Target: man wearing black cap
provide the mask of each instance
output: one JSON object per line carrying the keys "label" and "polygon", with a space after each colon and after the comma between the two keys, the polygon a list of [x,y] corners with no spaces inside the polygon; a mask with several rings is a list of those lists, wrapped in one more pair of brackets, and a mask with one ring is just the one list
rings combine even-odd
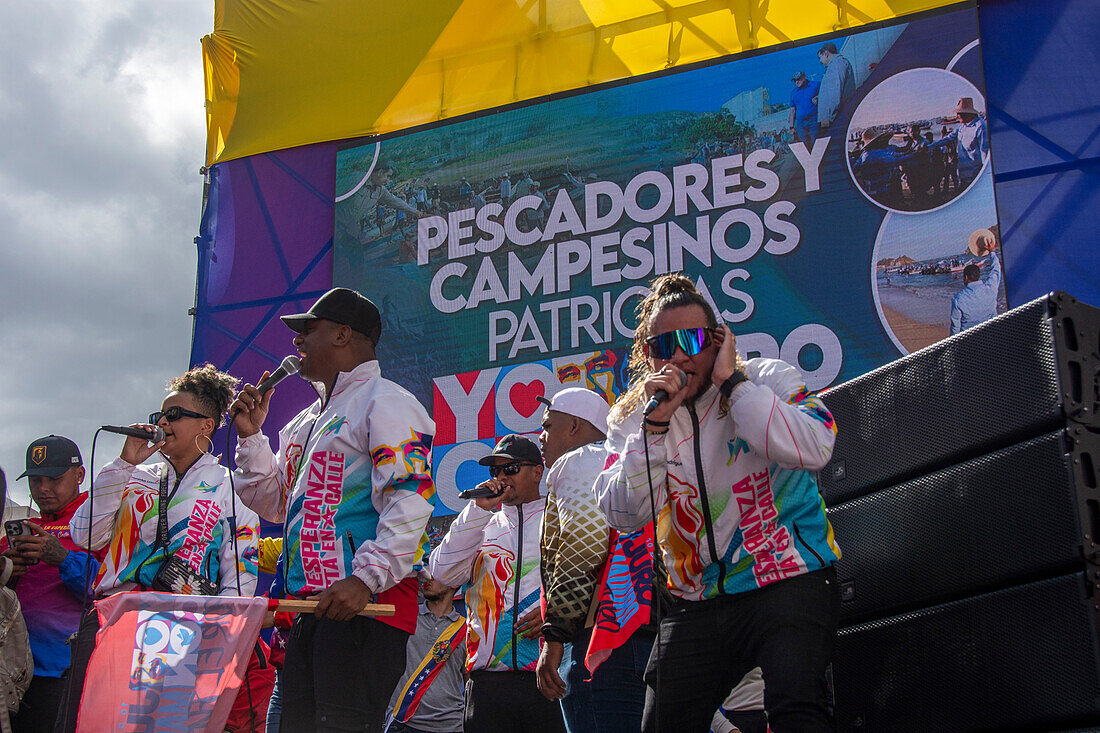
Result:
{"label": "man wearing black cap", "polygon": [[790,95],[790,109],[788,119],[788,124],[794,132],[798,140],[808,146],[813,145],[818,124],[818,109],[817,104],[820,82],[809,79],[803,71],[799,71],[791,78],[795,86]]}
{"label": "man wearing black cap", "polygon": [[[406,640],[417,624],[417,585],[412,569],[427,543],[425,528],[432,511],[435,490],[430,471],[434,424],[412,394],[381,376],[375,350],[382,328],[379,312],[372,302],[352,289],[336,288],[323,295],[306,313],[281,318],[297,334],[293,341],[300,358],[300,375],[314,384],[319,399],[296,416],[279,434],[279,454],[274,454],[260,429],[267,415],[273,389],[261,396],[254,386],[246,385],[232,408],[240,411],[233,420],[238,432],[236,490],[246,504],[267,520],[284,523],[284,558],[287,594],[319,601],[314,615],[300,614],[293,626],[280,679],[283,730],[381,730],[388,699],[404,669]],[[356,614],[371,601],[395,604],[396,615],[374,619]]]}
{"label": "man wearing black cap", "polygon": [[34,662],[34,677],[12,722],[15,731],[51,731],[64,688],[63,674],[71,664],[67,640],[78,628],[86,588],[99,569],[98,559],[86,553],[72,541],[69,526],[71,517],[88,495],[78,489],[86,476],[79,450],[73,441],[60,436],[51,435],[32,442],[26,452],[26,470],[19,478],[27,477],[32,499],[42,513],[38,522],[27,520],[21,523],[21,534],[11,536],[12,547],[8,547],[9,537],[0,540],[4,555],[12,559],[14,568],[10,584],[14,586],[24,613]]}
{"label": "man wearing black cap", "polygon": [[478,462],[489,467],[490,479],[479,487],[490,488],[495,494],[472,499],[451,525],[446,536],[430,556],[429,566],[432,577],[449,586],[469,584],[466,594],[468,624],[466,669],[469,673],[463,729],[465,733],[538,731],[548,733],[565,730],[560,707],[538,693],[535,670],[538,653],[540,592],[539,531],[546,503],[539,490],[543,471],[542,453],[534,442],[517,434],[502,437],[492,452]]}

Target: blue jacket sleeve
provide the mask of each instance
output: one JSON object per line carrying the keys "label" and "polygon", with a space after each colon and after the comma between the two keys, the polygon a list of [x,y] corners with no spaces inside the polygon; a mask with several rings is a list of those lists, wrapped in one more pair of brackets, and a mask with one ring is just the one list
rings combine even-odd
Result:
{"label": "blue jacket sleeve", "polygon": [[78,600],[83,601],[90,590],[98,573],[100,562],[94,557],[84,552],[70,551],[59,567],[60,578],[65,586]]}

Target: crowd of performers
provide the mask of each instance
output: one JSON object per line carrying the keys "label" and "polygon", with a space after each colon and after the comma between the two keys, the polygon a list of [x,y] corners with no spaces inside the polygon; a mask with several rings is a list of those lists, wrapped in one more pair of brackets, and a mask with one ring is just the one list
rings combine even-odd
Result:
{"label": "crowd of performers", "polygon": [[[630,360],[632,383],[611,407],[597,392],[570,387],[546,399],[539,436],[505,435],[481,461],[490,475],[431,550],[425,535],[436,497],[430,468],[434,422],[412,394],[384,375],[375,350],[383,333],[379,310],[361,294],[341,287],[324,294],[306,313],[283,317],[317,398],[280,430],[277,452],[263,430],[276,390],[262,392],[207,364],[170,381],[161,409],[133,427],[163,430],[163,440],[128,437],[119,456],[98,470],[92,502],[79,489],[85,472],[75,443],[55,435],[36,441],[28,448],[26,476],[42,515],[6,548],[31,633],[36,675],[16,719],[16,730],[75,730],[81,692],[97,681],[85,675],[99,620],[84,598],[169,587],[182,574],[197,594],[253,595],[257,566],[276,566],[271,594],[318,601],[316,610],[280,622],[273,651],[260,641],[226,729],[282,731],[766,731],[808,733],[831,730],[826,676],[836,636],[838,601],[833,565],[840,555],[812,472],[830,460],[836,429],[831,416],[794,367],[776,359],[741,359],[733,336],[686,277],[657,277],[641,304]],[[211,435],[229,419],[238,435],[232,473],[213,455]],[[283,526],[282,540],[258,540],[258,517]],[[358,615],[370,603],[393,604],[393,616]]]}

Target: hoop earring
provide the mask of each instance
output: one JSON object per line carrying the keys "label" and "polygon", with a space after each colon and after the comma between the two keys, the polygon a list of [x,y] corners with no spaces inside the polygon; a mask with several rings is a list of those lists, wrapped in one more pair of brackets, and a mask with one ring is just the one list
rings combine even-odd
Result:
{"label": "hoop earring", "polygon": [[[204,454],[208,454],[212,451],[213,447],[212,439],[208,436],[204,434],[200,433],[195,437],[194,441],[196,448],[200,450],[200,453]],[[199,438],[205,438],[208,443],[208,448],[204,451],[199,445]]]}

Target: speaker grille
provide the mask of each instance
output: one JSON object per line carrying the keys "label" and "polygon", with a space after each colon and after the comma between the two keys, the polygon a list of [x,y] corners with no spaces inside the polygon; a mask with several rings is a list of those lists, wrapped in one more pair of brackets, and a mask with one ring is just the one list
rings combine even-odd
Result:
{"label": "speaker grille", "polygon": [[839,634],[834,662],[837,724],[841,731],[888,731],[892,732],[1040,730],[1099,722],[1100,682],[1096,632],[1097,616],[1084,573],[1075,573],[842,629]]}
{"label": "speaker grille", "polygon": [[820,471],[819,484],[829,506],[1065,426],[1067,418],[1095,425],[1097,393],[1097,352],[1100,339],[1100,312],[1060,292],[1027,304],[828,391],[823,399],[835,418],[839,431],[832,461]]}
{"label": "speaker grille", "polygon": [[1065,453],[1065,445],[1071,441],[1061,430],[832,507],[827,511],[843,555],[836,568],[842,595],[841,616],[843,622],[883,615],[1084,568],[1082,523],[1078,516],[1072,454]]}

